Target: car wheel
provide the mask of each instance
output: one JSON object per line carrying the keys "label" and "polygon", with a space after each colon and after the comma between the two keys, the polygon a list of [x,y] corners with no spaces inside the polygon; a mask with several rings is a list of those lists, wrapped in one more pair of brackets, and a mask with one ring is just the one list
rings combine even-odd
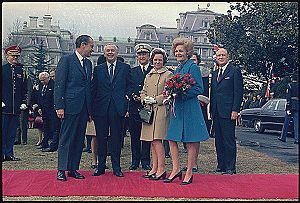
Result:
{"label": "car wheel", "polygon": [[255,120],[254,123],[254,128],[255,132],[262,133],[263,133],[265,129],[263,127],[260,120]]}

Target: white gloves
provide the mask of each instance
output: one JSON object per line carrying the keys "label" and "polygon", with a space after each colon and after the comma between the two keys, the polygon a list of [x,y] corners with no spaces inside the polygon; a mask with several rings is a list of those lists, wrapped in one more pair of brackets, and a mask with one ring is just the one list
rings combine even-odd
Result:
{"label": "white gloves", "polygon": [[291,111],[289,109],[287,112],[288,115],[291,115]]}
{"label": "white gloves", "polygon": [[38,108],[38,104],[34,104],[32,107],[34,111],[37,106]]}
{"label": "white gloves", "polygon": [[144,102],[147,104],[154,104],[158,102],[152,97],[147,96],[144,98]]}
{"label": "white gloves", "polygon": [[5,104],[2,100],[2,107],[5,107]]}
{"label": "white gloves", "polygon": [[27,108],[26,104],[21,104],[20,109],[23,110],[27,109]]}

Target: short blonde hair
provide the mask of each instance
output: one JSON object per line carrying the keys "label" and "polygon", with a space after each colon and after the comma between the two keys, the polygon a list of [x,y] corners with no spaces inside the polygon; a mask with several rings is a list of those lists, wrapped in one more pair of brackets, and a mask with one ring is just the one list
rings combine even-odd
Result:
{"label": "short blonde hair", "polygon": [[172,47],[172,51],[175,56],[175,50],[178,45],[183,45],[185,48],[187,52],[187,56],[189,60],[192,56],[194,52],[194,47],[193,43],[190,39],[186,38],[182,38],[178,37],[180,38],[176,38],[173,40]]}

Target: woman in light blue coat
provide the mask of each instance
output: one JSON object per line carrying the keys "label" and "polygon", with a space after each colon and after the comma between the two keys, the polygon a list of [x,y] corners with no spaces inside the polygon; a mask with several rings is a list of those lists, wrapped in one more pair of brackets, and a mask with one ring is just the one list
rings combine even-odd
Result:
{"label": "woman in light blue coat", "polygon": [[199,148],[200,142],[208,139],[209,137],[208,133],[199,102],[197,98],[198,95],[204,92],[202,77],[199,67],[190,59],[193,53],[194,49],[192,41],[186,38],[176,38],[173,42],[172,50],[179,64],[178,68],[174,71],[175,76],[178,72],[182,78],[184,74],[191,74],[191,77],[197,82],[189,90],[176,96],[174,108],[175,113],[170,115],[170,122],[166,139],[169,141],[170,149],[173,165],[172,171],[170,175],[164,182],[169,183],[173,181],[176,177],[182,178],[182,172],[180,168],[178,156],[178,147],[177,142],[186,142],[188,151],[188,161],[186,174],[181,185],[186,185],[192,183],[193,178],[192,171],[193,164],[197,161],[197,148]]}

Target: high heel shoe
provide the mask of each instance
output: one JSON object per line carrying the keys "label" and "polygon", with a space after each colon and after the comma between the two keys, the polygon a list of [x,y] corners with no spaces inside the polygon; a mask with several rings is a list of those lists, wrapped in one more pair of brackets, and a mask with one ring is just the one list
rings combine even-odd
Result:
{"label": "high heel shoe", "polygon": [[181,179],[182,181],[182,171],[179,171],[174,177],[170,179],[168,178],[164,179],[164,181],[162,182],[167,183],[171,183],[174,179],[178,177],[180,181]]}
{"label": "high heel shoe", "polygon": [[156,174],[155,174],[148,179],[152,180],[160,180],[161,178],[164,179],[166,178],[166,171],[164,171],[160,176],[156,176]]}
{"label": "high heel shoe", "polygon": [[187,182],[183,181],[180,185],[187,185],[192,183],[193,179],[193,174],[191,177]]}
{"label": "high heel shoe", "polygon": [[149,171],[147,171],[146,175],[141,176],[144,178],[149,178],[155,175],[157,173],[149,174]]}

